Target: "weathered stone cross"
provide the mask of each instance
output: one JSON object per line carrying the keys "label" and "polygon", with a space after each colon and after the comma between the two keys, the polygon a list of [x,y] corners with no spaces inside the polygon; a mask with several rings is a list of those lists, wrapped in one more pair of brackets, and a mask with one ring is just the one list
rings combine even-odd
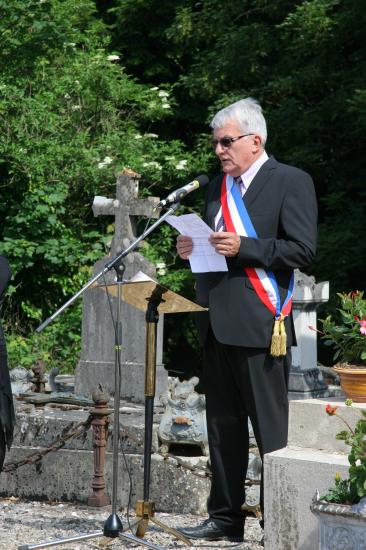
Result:
{"label": "weathered stone cross", "polygon": [[[115,365],[115,331],[111,318],[107,293],[99,289],[89,289],[83,296],[82,347],[80,361],[76,370],[75,385],[75,393],[88,396],[101,383],[110,395],[114,395]],[[119,254],[122,249],[126,249],[136,238],[136,216],[158,217],[158,212],[153,213],[153,207],[159,202],[159,198],[153,197],[138,199],[139,175],[127,169],[117,175],[116,190],[116,200],[103,197],[95,197],[93,204],[93,216],[108,215],[115,215],[115,231],[110,255],[99,260],[92,269],[95,274],[101,271],[107,261]],[[145,339],[146,329],[145,313],[126,303],[122,305],[122,371],[121,398],[144,402]],[[124,257],[125,272],[123,278],[128,279],[140,271],[154,278],[156,273],[154,264],[135,251]],[[167,386],[167,373],[162,363],[163,333],[163,315],[158,325],[157,360],[157,395],[165,391]],[[112,284],[116,273],[111,269],[103,279]],[[112,306],[116,299],[112,297]]]}
{"label": "weathered stone cross", "polygon": [[115,231],[111,249],[112,256],[117,255],[123,248],[127,248],[136,238],[136,224],[138,216],[151,216],[157,218],[159,214],[158,211],[152,212],[154,207],[159,202],[159,198],[155,197],[149,197],[142,199],[138,198],[139,184],[140,175],[128,169],[125,169],[117,175],[116,190],[116,199],[109,199],[105,197],[95,196],[92,208],[95,217],[102,215],[115,215]]}

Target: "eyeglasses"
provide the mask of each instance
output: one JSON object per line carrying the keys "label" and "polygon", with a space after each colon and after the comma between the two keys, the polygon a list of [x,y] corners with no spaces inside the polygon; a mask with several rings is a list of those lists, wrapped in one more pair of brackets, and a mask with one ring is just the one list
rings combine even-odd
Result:
{"label": "eyeglasses", "polygon": [[253,133],[250,133],[242,135],[236,137],[224,136],[223,138],[219,139],[214,139],[213,141],[213,145],[216,150],[216,148],[219,143],[222,147],[226,148],[229,148],[233,142],[234,142],[244,137],[251,136],[249,135],[254,135]]}

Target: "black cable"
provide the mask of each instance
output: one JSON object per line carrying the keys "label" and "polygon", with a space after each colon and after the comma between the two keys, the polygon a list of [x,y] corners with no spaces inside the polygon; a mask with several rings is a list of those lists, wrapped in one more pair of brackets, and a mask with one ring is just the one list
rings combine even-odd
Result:
{"label": "black cable", "polygon": [[[127,511],[126,515],[128,526],[130,531],[133,532],[133,530],[130,521],[130,511],[132,499],[132,494],[133,486],[131,471],[127,461],[126,455],[123,444],[121,444],[122,455],[125,465],[129,480],[129,495],[127,507]],[[111,298],[108,288],[108,284],[105,277],[105,273],[103,273],[103,279],[105,286],[108,301],[112,323],[115,335],[115,341],[117,341],[117,330],[116,321],[114,316]],[[121,366],[120,354],[118,352],[117,356],[118,360],[119,378],[119,386],[117,390],[121,395],[122,364]],[[120,427],[117,428],[120,429]],[[120,443],[120,437],[119,440]]]}

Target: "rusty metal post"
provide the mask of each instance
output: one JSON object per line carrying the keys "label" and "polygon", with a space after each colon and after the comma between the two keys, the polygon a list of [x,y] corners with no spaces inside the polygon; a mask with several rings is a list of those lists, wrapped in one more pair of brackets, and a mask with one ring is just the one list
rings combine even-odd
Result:
{"label": "rusty metal post", "polygon": [[41,361],[37,361],[34,367],[32,367],[33,376],[30,380],[33,384],[31,387],[31,391],[37,393],[44,393],[45,391],[45,387],[46,379],[44,375],[44,369],[45,371],[44,365]]}
{"label": "rusty metal post", "polygon": [[110,504],[110,498],[104,493],[105,485],[105,456],[108,433],[109,417],[112,411],[107,408],[108,397],[100,384],[98,389],[94,390],[92,396],[95,406],[90,412],[93,417],[92,423],[93,435],[94,461],[94,477],[92,483],[92,487],[93,493],[88,499],[87,503],[89,506],[100,507]]}

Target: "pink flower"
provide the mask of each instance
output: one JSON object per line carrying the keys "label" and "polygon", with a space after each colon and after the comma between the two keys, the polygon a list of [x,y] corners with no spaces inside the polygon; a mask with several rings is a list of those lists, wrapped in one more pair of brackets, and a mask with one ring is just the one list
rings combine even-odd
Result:
{"label": "pink flower", "polygon": [[323,332],[319,330],[313,326],[312,325],[308,325],[308,329],[316,332],[323,335]]}
{"label": "pink flower", "polygon": [[358,320],[358,321],[360,325],[360,333],[364,335],[366,335],[366,320]]}

